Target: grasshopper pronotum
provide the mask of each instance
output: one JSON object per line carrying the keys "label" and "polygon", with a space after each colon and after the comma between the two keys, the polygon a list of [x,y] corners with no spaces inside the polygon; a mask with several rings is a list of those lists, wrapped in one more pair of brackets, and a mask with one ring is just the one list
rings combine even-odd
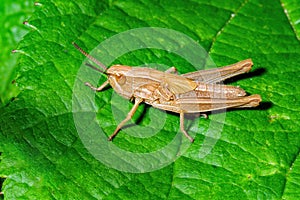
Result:
{"label": "grasshopper pronotum", "polygon": [[259,105],[261,98],[258,94],[247,96],[245,91],[239,87],[219,84],[222,81],[229,78],[249,71],[253,64],[251,59],[247,59],[231,65],[219,68],[206,70],[202,70],[180,75],[176,75],[176,69],[173,67],[164,72],[149,68],[135,67],[120,65],[114,65],[108,68],[96,59],[87,53],[76,44],[72,44],[84,55],[102,68],[102,70],[89,64],[86,64],[109,77],[100,87],[95,87],[88,83],[84,83],[95,91],[99,92],[109,84],[118,94],[127,99],[134,99],[134,105],[125,118],[117,127],[113,133],[108,139],[110,141],[114,138],[125,123],[130,120],[140,104],[143,102],[157,108],[168,111],[174,112],[180,114],[180,129],[191,142],[195,141],[186,131],[184,127],[184,115],[187,113],[200,113],[227,108],[233,108],[254,107]]}

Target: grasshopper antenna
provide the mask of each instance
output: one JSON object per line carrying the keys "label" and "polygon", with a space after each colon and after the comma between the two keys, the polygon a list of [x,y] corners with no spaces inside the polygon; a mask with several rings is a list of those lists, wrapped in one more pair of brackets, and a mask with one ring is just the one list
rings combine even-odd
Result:
{"label": "grasshopper antenna", "polygon": [[105,71],[103,71],[100,69],[89,63],[85,63],[85,65],[97,71],[98,71],[103,74],[106,74]]}
{"label": "grasshopper antenna", "polygon": [[78,50],[89,59],[92,61],[104,70],[102,71],[101,69],[97,68],[94,66],[90,64],[86,63],[87,66],[91,67],[91,68],[96,70],[100,72],[105,74],[105,72],[107,69],[107,67],[102,63],[97,60],[97,59],[86,52],[74,42],[72,42],[72,43],[77,50]]}

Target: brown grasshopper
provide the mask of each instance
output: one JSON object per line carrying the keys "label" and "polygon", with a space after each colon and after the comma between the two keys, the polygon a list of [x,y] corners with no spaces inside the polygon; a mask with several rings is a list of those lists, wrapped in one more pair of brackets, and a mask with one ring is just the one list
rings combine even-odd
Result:
{"label": "brown grasshopper", "polygon": [[195,141],[186,131],[184,127],[184,115],[187,113],[200,113],[228,108],[235,108],[254,107],[259,105],[261,98],[258,94],[247,96],[245,91],[239,87],[219,84],[222,81],[229,78],[249,71],[253,64],[251,59],[247,59],[231,65],[219,68],[197,71],[180,75],[176,75],[176,69],[173,67],[164,72],[149,68],[135,67],[120,65],[114,65],[107,69],[103,64],[80,48],[76,43],[72,44],[83,54],[103,69],[103,71],[87,63],[87,65],[107,75],[108,79],[99,87],[95,87],[88,83],[84,83],[93,90],[99,92],[109,84],[118,94],[127,99],[134,100],[134,104],[127,116],[117,127],[113,133],[108,139],[110,141],[115,137],[126,122],[131,119],[138,107],[142,102],[163,110],[174,112],[180,114],[180,129],[191,142]]}

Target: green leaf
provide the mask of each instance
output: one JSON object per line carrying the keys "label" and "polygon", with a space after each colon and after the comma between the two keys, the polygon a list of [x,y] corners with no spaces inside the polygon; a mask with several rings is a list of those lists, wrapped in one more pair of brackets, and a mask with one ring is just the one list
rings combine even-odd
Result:
{"label": "green leaf", "polygon": [[299,155],[289,170],[288,174],[287,175],[287,183],[284,192],[283,199],[294,199],[294,198],[299,196],[299,181],[300,167],[299,162],[300,164]]}
{"label": "green leaf", "polygon": [[18,55],[11,55],[11,51],[16,48],[17,44],[28,31],[28,30],[22,23],[29,17],[33,10],[33,1],[29,0],[25,1],[18,0],[13,2],[5,0],[1,3],[0,8],[0,22],[1,26],[0,39],[1,52],[0,59],[0,107],[6,104],[11,98],[16,96],[19,91],[17,87],[11,83],[16,74],[15,69]]}
{"label": "green leaf", "polygon": [[[296,1],[253,0],[245,1],[151,1],[147,0],[131,1],[40,1],[26,25],[32,30],[20,41],[17,48],[21,54],[18,61],[16,82],[20,90],[18,96],[6,106],[0,109],[0,177],[5,178],[2,188],[5,199],[276,199],[296,199],[300,197],[299,183],[299,154],[300,144],[298,115],[300,106],[299,75],[300,54],[298,17],[300,12]],[[84,57],[73,47],[72,42],[76,41],[83,49],[90,51],[100,44],[102,48],[95,50],[96,56],[105,64],[120,64],[132,66],[145,65],[163,70],[174,65],[182,73],[213,66],[213,62],[203,54],[199,54],[200,62],[195,65],[173,51],[174,47],[180,48],[187,47],[188,42],[183,35],[192,39],[206,50],[217,66],[227,65],[251,57],[254,63],[252,72],[233,79],[227,84],[239,85],[250,94],[261,94],[263,102],[258,108],[233,110],[223,113],[212,113],[208,119],[198,118],[185,120],[188,132],[195,137],[195,143],[189,144],[179,131],[179,116],[171,113],[165,113],[146,105],[141,106],[131,122],[117,136],[113,142],[107,142],[106,137],[111,134],[133,105],[129,101],[120,97],[110,88],[96,94],[83,85],[87,81],[100,86],[106,78],[84,66]],[[158,27],[151,34],[137,32],[122,32],[145,27]],[[123,53],[124,49],[130,50],[137,44],[146,45],[150,43],[157,48],[143,48]],[[158,28],[166,28],[163,36],[156,36]],[[159,157],[152,157],[154,151]],[[135,122],[139,126],[131,126]],[[7,63],[11,58],[6,57]]]}
{"label": "green leaf", "polygon": [[298,40],[300,39],[300,6],[296,0],[291,0],[287,1],[283,1],[282,4],[282,5],[287,16],[289,20],[290,24],[293,29]]}

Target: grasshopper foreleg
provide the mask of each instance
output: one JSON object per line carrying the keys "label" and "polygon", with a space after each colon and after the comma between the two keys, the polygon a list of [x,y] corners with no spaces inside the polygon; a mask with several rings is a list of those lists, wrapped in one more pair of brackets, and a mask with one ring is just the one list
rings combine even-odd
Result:
{"label": "grasshopper foreleg", "polygon": [[134,114],[136,111],[139,105],[143,100],[141,99],[136,98],[135,101],[134,105],[127,115],[125,119],[121,122],[119,124],[117,127],[114,132],[108,139],[110,141],[117,135],[119,131],[126,122],[131,119]]}
{"label": "grasshopper foreleg", "polygon": [[109,84],[109,81],[108,80],[106,81],[99,87],[98,88],[93,86],[93,85],[88,82],[85,83],[85,85],[89,87],[93,90],[98,92],[102,90],[105,86]]}
{"label": "grasshopper foreleg", "polygon": [[180,114],[180,129],[187,138],[192,142],[194,142],[194,139],[188,134],[184,128],[184,114],[182,111]]}

